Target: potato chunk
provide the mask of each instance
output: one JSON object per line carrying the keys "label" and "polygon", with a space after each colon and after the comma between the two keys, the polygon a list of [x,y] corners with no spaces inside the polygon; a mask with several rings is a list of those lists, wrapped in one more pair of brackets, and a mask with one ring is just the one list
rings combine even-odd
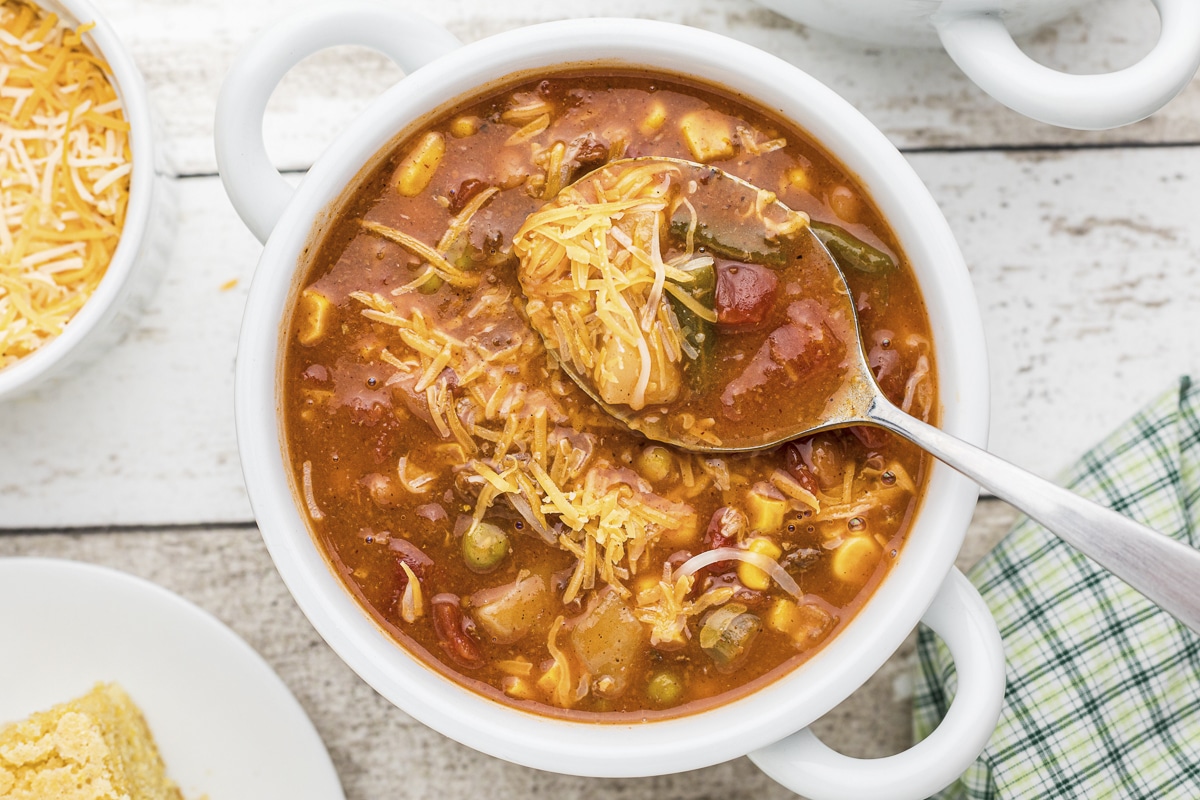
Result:
{"label": "potato chunk", "polygon": [[545,581],[541,576],[528,575],[509,584],[475,593],[471,598],[471,616],[482,630],[495,641],[499,643],[515,642],[530,632],[535,626],[549,618],[552,598]]}
{"label": "potato chunk", "polygon": [[733,132],[730,121],[723,115],[711,110],[702,110],[686,114],[681,121],[681,130],[686,144],[696,161],[707,163],[728,159],[734,156]]}
{"label": "potato chunk", "polygon": [[445,152],[445,142],[442,134],[435,131],[429,131],[420,139],[409,153],[401,162],[395,173],[395,182],[398,192],[403,196],[414,197],[426,189],[441,162]]}
{"label": "potato chunk", "polygon": [[592,607],[571,633],[570,641],[573,649],[593,678],[593,690],[601,696],[616,697],[624,692],[636,662],[646,643],[646,631],[622,598],[615,591],[606,591],[596,605]]}
{"label": "potato chunk", "polygon": [[747,513],[751,529],[763,533],[772,533],[779,530],[783,525],[789,506],[787,499],[773,486],[764,482],[757,482],[746,494]]}
{"label": "potato chunk", "polygon": [[334,315],[332,302],[324,295],[310,288],[304,290],[301,294],[296,313],[296,338],[299,343],[307,346],[315,344],[322,339],[327,332]]}
{"label": "potato chunk", "polygon": [[667,115],[665,106],[660,102],[655,102],[651,107],[648,113],[639,124],[639,131],[644,135],[649,136],[659,129],[666,121]]}

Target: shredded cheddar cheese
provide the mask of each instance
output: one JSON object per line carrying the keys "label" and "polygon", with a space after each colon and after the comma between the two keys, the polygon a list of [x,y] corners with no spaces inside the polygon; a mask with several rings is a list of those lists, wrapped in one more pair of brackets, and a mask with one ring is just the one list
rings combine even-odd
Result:
{"label": "shredded cheddar cheese", "polygon": [[0,369],[33,352],[61,333],[99,284],[116,249],[125,216],[132,166],[128,135],[129,127],[109,78],[107,64],[82,45],[81,36],[92,24],[72,30],[54,16],[23,0],[4,0],[0,5],[0,196],[5,222],[0,227]]}
{"label": "shredded cheddar cheese", "polygon": [[521,260],[519,276],[529,302],[526,310],[534,327],[554,343],[558,358],[581,375],[589,376],[606,403],[625,403],[637,411],[649,403],[668,402],[677,396],[681,380],[679,328],[663,297],[667,279],[686,282],[690,277],[676,266],[663,262],[659,236],[674,203],[673,181],[678,181],[678,169],[668,164],[656,163],[614,172],[603,170],[584,183],[562,190],[552,203],[529,217],[515,238],[515,251]]}
{"label": "shredded cheddar cheese", "polygon": [[[578,560],[563,594],[568,603],[584,591],[606,583],[623,596],[632,594],[624,583],[636,572],[638,560],[663,532],[680,528],[692,513],[691,507],[654,494],[649,484],[630,471],[592,462],[579,443],[566,436],[551,437],[551,427],[567,422],[563,412],[548,396],[509,376],[505,368],[543,351],[540,339],[529,330],[520,346],[493,349],[476,337],[459,338],[451,331],[434,328],[418,309],[402,315],[391,299],[373,293],[355,292],[349,296],[363,306],[363,317],[392,327],[405,350],[384,350],[383,360],[397,369],[388,383],[409,383],[416,394],[424,396],[429,419],[435,430],[461,448],[463,466],[479,489],[472,516],[477,525],[495,502],[504,499],[521,512],[548,542],[576,556]],[[423,493],[432,476],[414,469],[406,456],[399,458],[398,478],[410,493]],[[480,314],[504,315],[503,302],[479,303]],[[463,395],[456,400],[447,389],[442,375],[450,371]]]}

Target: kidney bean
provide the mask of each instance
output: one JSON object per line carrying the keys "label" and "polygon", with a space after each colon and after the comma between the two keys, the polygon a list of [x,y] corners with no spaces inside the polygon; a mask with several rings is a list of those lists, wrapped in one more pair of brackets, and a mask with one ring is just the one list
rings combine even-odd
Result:
{"label": "kidney bean", "polygon": [[487,182],[474,178],[468,178],[462,182],[457,190],[451,190],[448,194],[449,205],[448,210],[455,215],[459,214],[474,197],[489,186]]}
{"label": "kidney bean", "polygon": [[459,603],[459,598],[455,595],[443,594],[435,597],[432,602],[432,613],[435,632],[441,645],[453,659],[467,666],[474,666],[482,659],[477,643],[464,631],[464,616]]}
{"label": "kidney bean", "polygon": [[[748,521],[744,513],[735,508],[726,506],[717,509],[711,517],[705,536],[705,543],[710,550],[728,547],[736,547],[740,536],[748,527]],[[712,574],[719,574],[733,569],[736,565],[733,560],[715,562],[706,569]]]}
{"label": "kidney bean", "polygon": [[793,459],[799,464],[803,465],[823,490],[841,485],[846,467],[844,450],[842,441],[838,439],[836,433],[821,433],[807,438],[791,442],[787,445],[789,457],[789,471]]}
{"label": "kidney bean", "polygon": [[585,174],[601,166],[607,162],[609,157],[609,144],[593,135],[595,134],[588,133],[573,140],[567,153],[568,159],[576,165],[571,178]]}
{"label": "kidney bean", "polygon": [[401,566],[401,562],[408,565],[419,581],[426,581],[433,571],[434,561],[415,545],[402,537],[396,536],[389,539],[389,547],[395,554],[396,563],[395,567],[399,592],[403,592],[407,586],[408,580],[407,574]]}
{"label": "kidney bean", "polygon": [[731,261],[720,261],[717,265],[714,303],[718,324],[724,326],[749,326],[761,324],[774,306],[778,285],[778,280],[773,270],[762,266]]}
{"label": "kidney bean", "polygon": [[802,453],[800,442],[789,442],[784,447],[787,470],[805,489],[815,495],[819,489],[818,483],[810,467],[806,462]]}

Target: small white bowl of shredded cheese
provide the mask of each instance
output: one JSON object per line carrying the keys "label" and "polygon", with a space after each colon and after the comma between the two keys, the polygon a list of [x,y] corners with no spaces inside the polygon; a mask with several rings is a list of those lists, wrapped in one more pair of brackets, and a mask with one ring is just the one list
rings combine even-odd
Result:
{"label": "small white bowl of shredded cheese", "polygon": [[165,183],[156,166],[155,146],[143,79],[114,31],[87,0],[0,0],[0,211],[5,216],[0,227],[0,399],[16,396],[85,364],[82,354],[91,356],[120,337],[153,284],[151,264],[162,262]]}

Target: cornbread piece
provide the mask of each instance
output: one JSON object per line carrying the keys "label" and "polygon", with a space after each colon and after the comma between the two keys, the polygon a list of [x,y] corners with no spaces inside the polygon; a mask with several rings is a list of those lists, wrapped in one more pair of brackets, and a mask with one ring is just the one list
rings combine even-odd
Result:
{"label": "cornbread piece", "polygon": [[179,788],[165,776],[164,766],[143,715],[124,690],[114,684],[98,684],[89,694],[0,728],[0,800],[183,800]]}

